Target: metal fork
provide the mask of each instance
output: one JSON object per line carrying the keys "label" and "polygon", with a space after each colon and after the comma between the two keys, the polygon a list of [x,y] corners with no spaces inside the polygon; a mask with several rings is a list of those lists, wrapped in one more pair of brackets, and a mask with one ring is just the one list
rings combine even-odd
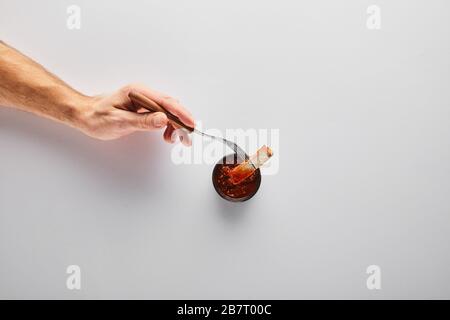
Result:
{"label": "metal fork", "polygon": [[134,104],[147,110],[151,112],[161,112],[165,113],[168,119],[174,123],[176,127],[180,127],[184,128],[190,132],[196,133],[202,136],[218,140],[226,145],[233,150],[236,155],[243,161],[249,158],[245,151],[235,143],[231,141],[221,137],[219,137],[204,133],[193,127],[191,127],[183,123],[179,118],[164,107],[140,93],[135,91],[131,91],[128,95],[131,100]]}

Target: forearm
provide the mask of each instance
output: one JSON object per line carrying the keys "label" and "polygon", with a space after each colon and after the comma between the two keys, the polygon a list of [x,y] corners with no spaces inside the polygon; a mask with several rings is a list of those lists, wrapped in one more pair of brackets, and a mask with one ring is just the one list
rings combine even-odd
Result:
{"label": "forearm", "polygon": [[[195,126],[194,119],[179,101],[169,96],[139,84],[128,85],[109,95],[90,97],[83,95],[46,70],[42,66],[0,41],[0,105],[11,107],[23,110],[61,122],[78,129],[87,135],[99,139],[106,140],[115,139],[137,131],[147,131],[165,128],[163,137],[168,142],[173,142],[175,127],[168,120],[166,115],[162,112],[147,112],[132,102],[129,94],[133,91],[141,94],[168,110],[191,128]],[[189,144],[188,136],[184,139],[179,138],[185,144]]]}
{"label": "forearm", "polygon": [[83,110],[89,105],[91,98],[83,95],[70,87],[61,80],[47,71],[41,66],[11,47],[0,41],[0,105],[16,108],[53,119],[75,127],[79,127]]}

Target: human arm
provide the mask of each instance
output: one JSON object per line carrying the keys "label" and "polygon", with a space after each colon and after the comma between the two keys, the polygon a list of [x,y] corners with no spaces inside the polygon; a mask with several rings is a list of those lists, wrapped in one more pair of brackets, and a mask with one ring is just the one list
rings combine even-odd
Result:
{"label": "human arm", "polygon": [[176,99],[139,84],[128,85],[109,95],[95,96],[87,96],[77,91],[64,82],[37,63],[15,49],[0,41],[0,105],[19,109],[60,122],[77,129],[92,137],[104,140],[108,140],[118,138],[136,131],[146,131],[164,128],[164,139],[168,142],[173,142],[174,127],[168,120],[164,113],[153,113],[143,112],[134,105],[128,96],[129,92],[133,90],[140,92],[172,112],[189,126],[195,126],[192,116]]}

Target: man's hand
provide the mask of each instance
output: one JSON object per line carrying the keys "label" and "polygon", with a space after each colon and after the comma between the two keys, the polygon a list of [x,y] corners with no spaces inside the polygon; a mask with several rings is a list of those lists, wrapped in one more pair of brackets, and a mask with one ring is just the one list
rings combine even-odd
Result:
{"label": "man's hand", "polygon": [[[163,136],[165,141],[171,143],[175,142],[176,137],[175,133],[175,127],[168,120],[164,113],[150,113],[145,110],[141,110],[133,104],[128,95],[132,91],[138,92],[146,96],[164,107],[180,118],[185,124],[194,127],[194,121],[190,113],[176,99],[138,84],[126,86],[112,94],[107,96],[101,96],[88,99],[89,103],[84,107],[79,115],[79,121],[75,121],[75,126],[88,135],[103,140],[109,140],[118,138],[127,135],[136,131],[150,131],[165,128]],[[181,139],[184,144],[190,144],[189,139]]]}
{"label": "man's hand", "polygon": [[[46,70],[40,65],[13,48],[0,41],[0,105],[16,108],[58,121],[81,130],[86,134],[95,138],[106,140],[118,138],[136,131],[145,131],[165,128],[164,139],[168,142],[174,142],[177,132],[164,113],[149,113],[144,110],[139,110],[131,101],[128,96],[129,92],[133,90],[146,96],[171,112],[187,125],[194,127],[194,121],[191,115],[177,100],[142,85],[129,85],[108,96],[88,97],[75,90]],[[181,141],[188,146],[190,142],[186,135],[179,135]]]}

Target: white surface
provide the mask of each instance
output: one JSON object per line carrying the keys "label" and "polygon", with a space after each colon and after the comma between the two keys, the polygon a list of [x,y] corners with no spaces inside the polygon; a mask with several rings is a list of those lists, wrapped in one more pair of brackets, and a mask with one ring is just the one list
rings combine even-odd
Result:
{"label": "white surface", "polygon": [[[76,88],[88,94],[107,92],[137,80],[179,98],[207,128],[280,128],[280,174],[263,177],[260,191],[251,201],[241,204],[226,203],[215,194],[211,181],[212,165],[174,165],[170,160],[170,146],[164,144],[158,134],[139,134],[113,142],[95,141],[58,124],[10,109],[0,109],[0,298],[450,298],[449,257],[450,219],[449,215],[450,71],[449,59],[450,8],[449,1],[377,1],[382,10],[382,29],[374,32],[366,28],[366,9],[372,1],[166,1],[47,1],[0,0],[0,38],[34,58]],[[68,291],[65,286],[67,265],[78,264],[82,270],[82,291]],[[366,287],[366,268],[374,263],[382,269],[382,291],[369,291]],[[82,29],[70,31],[66,27],[66,7],[76,3],[82,8]]]}

